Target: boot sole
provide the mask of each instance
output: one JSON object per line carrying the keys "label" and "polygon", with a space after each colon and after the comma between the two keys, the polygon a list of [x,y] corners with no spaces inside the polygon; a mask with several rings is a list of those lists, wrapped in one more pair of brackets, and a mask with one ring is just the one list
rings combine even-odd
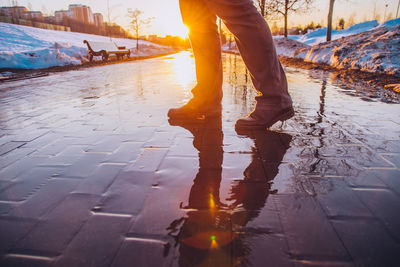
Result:
{"label": "boot sole", "polygon": [[174,115],[168,114],[168,118],[173,120],[186,121],[200,120],[204,120],[208,118],[220,118],[221,116],[221,112],[214,112],[216,113],[200,114],[202,113],[187,115]]}

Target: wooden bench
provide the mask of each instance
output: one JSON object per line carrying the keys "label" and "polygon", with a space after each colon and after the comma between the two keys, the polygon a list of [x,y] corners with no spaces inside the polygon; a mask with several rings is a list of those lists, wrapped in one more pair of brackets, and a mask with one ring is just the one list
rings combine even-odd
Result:
{"label": "wooden bench", "polygon": [[83,42],[87,45],[89,52],[88,51],[90,63],[93,59],[93,56],[102,56],[102,61],[107,61],[110,54],[115,54],[117,57],[117,59],[121,59],[126,55],[128,58],[130,55],[130,50],[125,48],[126,47],[118,47],[115,43],[111,42],[96,42],[84,40]]}

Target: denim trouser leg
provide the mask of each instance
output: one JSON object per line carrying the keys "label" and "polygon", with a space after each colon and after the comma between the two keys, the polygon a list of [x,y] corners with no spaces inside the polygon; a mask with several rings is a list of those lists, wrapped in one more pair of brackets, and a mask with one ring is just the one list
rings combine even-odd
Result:
{"label": "denim trouser leg", "polygon": [[[254,87],[258,91],[256,111],[260,111],[257,115],[262,116],[262,110],[281,109],[291,106],[292,101],[287,89],[287,80],[276,53],[270,30],[264,19],[254,6],[251,0],[180,0],[181,11],[184,22],[190,29],[190,38],[195,56],[198,85],[193,91],[194,95],[208,96],[217,101],[222,97],[221,87],[222,79],[221,54],[216,23],[216,16],[220,17],[234,36],[241,55],[251,75]],[[203,87],[202,84],[210,86]]]}
{"label": "denim trouser leg", "polygon": [[216,21],[216,15],[207,6],[204,0],[180,0],[180,8],[184,24],[190,28],[189,37],[194,54],[195,59],[196,71],[197,85],[192,91],[194,96],[192,104],[198,105],[213,106],[220,105],[222,97],[222,83],[223,79],[222,72],[221,49],[221,44]]}

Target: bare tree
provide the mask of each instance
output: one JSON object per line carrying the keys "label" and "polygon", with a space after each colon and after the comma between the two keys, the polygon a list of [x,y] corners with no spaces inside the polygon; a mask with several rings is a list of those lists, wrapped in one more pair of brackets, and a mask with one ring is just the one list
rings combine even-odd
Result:
{"label": "bare tree", "polygon": [[[331,41],[332,25],[333,10],[334,8],[335,0],[329,0],[329,6],[328,17],[327,34],[326,39],[327,41]],[[344,27],[344,18],[343,20],[343,29]],[[353,25],[349,23],[349,26]],[[349,21],[350,23],[350,20]]]}
{"label": "bare tree", "polygon": [[256,4],[259,9],[260,12],[263,17],[266,17],[267,13],[267,9],[266,5],[267,1],[265,0],[256,0]]}
{"label": "bare tree", "polygon": [[133,9],[128,9],[128,17],[131,19],[130,24],[131,27],[134,31],[136,39],[136,50],[138,53],[139,49],[139,37],[140,32],[144,26],[148,25],[152,22],[151,21],[153,18],[140,19],[143,13],[141,10],[137,9],[131,10]]}
{"label": "bare tree", "polygon": [[327,41],[331,41],[332,25],[333,10],[334,6],[335,0],[330,0],[329,5],[328,17],[327,34],[326,39]]}
{"label": "bare tree", "polygon": [[288,33],[288,17],[290,13],[297,12],[304,12],[308,10],[309,10],[311,3],[312,5],[313,0],[268,0],[266,5],[267,11],[268,12],[272,14],[279,14],[283,16],[284,18],[284,36],[287,37]]}

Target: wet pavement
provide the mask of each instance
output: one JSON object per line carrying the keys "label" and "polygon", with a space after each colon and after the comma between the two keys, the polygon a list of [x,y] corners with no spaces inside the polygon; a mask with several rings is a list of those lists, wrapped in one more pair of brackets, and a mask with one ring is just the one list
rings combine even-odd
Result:
{"label": "wet pavement", "polygon": [[225,78],[222,120],[206,120],[199,123],[181,123],[167,120],[166,114],[169,108],[180,105],[190,98],[190,89],[194,84],[194,60],[188,51],[160,58],[58,73],[45,77],[0,84],[0,266],[302,266],[396,266],[400,260],[400,108],[398,99],[389,99],[342,82],[326,72],[286,68],[297,115],[283,126],[275,125],[271,130],[239,135],[232,129],[236,119],[251,111],[255,94],[250,83],[250,78],[238,56],[224,55]]}

